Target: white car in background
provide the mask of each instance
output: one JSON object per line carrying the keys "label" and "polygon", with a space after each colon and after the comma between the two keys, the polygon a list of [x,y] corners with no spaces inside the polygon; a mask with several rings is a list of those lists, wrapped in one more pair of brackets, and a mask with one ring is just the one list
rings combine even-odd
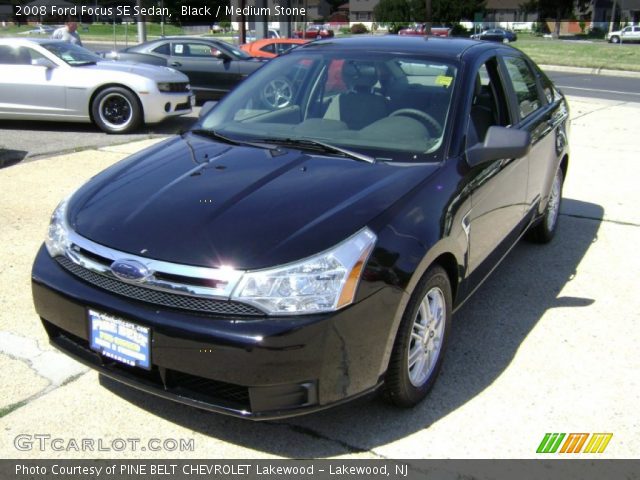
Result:
{"label": "white car in background", "polygon": [[633,42],[640,42],[640,26],[628,26],[620,30],[607,33],[606,38],[610,43]]}
{"label": "white car in background", "polygon": [[93,122],[102,130],[109,133],[123,133],[132,131],[144,123],[157,123],[169,117],[190,113],[195,99],[190,88],[188,77],[172,68],[135,63],[106,61],[82,47],[55,40],[6,38],[0,40],[0,119],[69,121],[74,122]]}
{"label": "white car in background", "polygon": [[57,27],[55,27],[48,25],[39,25],[34,28],[30,30],[24,31],[17,33],[20,35],[44,35],[51,36]]}

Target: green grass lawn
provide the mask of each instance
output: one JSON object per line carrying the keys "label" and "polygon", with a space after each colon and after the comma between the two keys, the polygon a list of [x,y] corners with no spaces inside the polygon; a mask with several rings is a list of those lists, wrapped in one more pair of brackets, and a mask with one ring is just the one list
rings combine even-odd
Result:
{"label": "green grass lawn", "polygon": [[[114,33],[114,26],[111,24],[100,24],[99,23],[82,25],[78,30],[83,40],[109,40],[113,39]],[[124,41],[135,42],[137,38],[137,25],[121,25],[115,25],[115,33],[117,41]],[[0,36],[11,36],[18,35],[22,32],[28,31],[34,29],[35,25],[27,25],[18,27],[14,26],[4,27],[0,27]],[[147,36],[152,37],[157,37],[161,35],[162,31],[160,24],[154,23],[147,23]],[[179,35],[183,33],[182,28],[172,25],[164,24],[164,35]],[[25,35],[26,38],[38,38],[47,37],[44,35],[33,35],[29,36]]]}
{"label": "green grass lawn", "polygon": [[613,45],[601,40],[583,41],[568,41],[560,39],[550,39],[523,34],[518,34],[518,41],[511,45],[528,54],[537,64],[559,65],[622,70],[640,71],[640,44]]}
{"label": "green grass lawn", "polygon": [[[512,44],[526,53],[535,61],[540,64],[553,65],[560,65],[621,70],[640,71],[640,44],[613,45],[599,39],[593,40],[570,41],[559,39],[549,39],[520,32],[518,41]],[[111,41],[114,36],[114,26],[107,24],[86,24],[79,29],[81,38],[86,41]],[[118,42],[136,43],[137,39],[137,25],[115,25],[115,37]],[[0,27],[0,36],[11,36],[34,28],[34,26],[26,26],[16,27],[12,26],[4,28]],[[151,38],[161,36],[161,26],[157,23],[147,23],[147,35]],[[179,35],[184,32],[180,27],[166,24],[164,28],[164,35]],[[231,40],[230,34],[216,34],[226,40]],[[35,39],[42,35],[33,35]]]}

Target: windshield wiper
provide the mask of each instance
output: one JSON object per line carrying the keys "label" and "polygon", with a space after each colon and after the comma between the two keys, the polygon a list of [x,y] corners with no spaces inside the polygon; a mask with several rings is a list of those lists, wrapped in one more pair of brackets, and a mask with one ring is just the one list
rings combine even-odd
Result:
{"label": "windshield wiper", "polygon": [[71,63],[71,66],[79,66],[96,65],[97,63],[97,61],[79,61]]}
{"label": "windshield wiper", "polygon": [[246,141],[234,139],[221,134],[211,129],[193,129],[188,131],[197,135],[203,136],[229,144],[239,146],[250,146],[252,147],[270,150],[279,150],[279,147],[272,145],[266,145],[261,143],[257,143]]}
{"label": "windshield wiper", "polygon": [[279,138],[261,138],[260,141],[278,144],[286,146],[315,150],[320,152],[339,155],[356,160],[366,162],[371,164],[376,163],[375,158],[370,156],[322,142],[317,140],[305,139]]}

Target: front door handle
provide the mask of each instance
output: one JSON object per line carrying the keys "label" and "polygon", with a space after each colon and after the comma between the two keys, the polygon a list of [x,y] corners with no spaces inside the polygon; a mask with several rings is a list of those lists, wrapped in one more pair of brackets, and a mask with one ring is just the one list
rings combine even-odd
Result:
{"label": "front door handle", "polygon": [[171,65],[169,66],[178,67],[183,65],[181,63],[176,61],[177,62],[173,62],[169,64]]}

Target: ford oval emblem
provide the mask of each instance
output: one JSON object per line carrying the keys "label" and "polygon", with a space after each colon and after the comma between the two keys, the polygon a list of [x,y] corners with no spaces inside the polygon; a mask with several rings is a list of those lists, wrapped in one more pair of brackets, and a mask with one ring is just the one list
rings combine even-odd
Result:
{"label": "ford oval emblem", "polygon": [[127,259],[123,259],[121,260],[115,260],[110,267],[112,273],[117,277],[125,281],[134,282],[142,282],[151,276],[152,272],[143,264],[135,260]]}

